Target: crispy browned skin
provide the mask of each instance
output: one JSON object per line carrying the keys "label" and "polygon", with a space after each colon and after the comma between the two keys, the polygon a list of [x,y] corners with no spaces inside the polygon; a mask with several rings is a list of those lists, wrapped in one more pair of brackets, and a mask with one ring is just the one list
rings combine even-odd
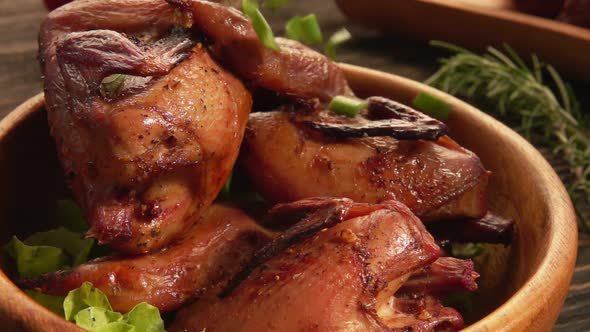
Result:
{"label": "crispy browned skin", "polygon": [[348,122],[356,120],[344,119],[325,111],[305,115],[294,112],[277,111],[265,113],[255,113],[251,114],[241,153],[240,161],[257,189],[269,200],[275,202],[287,202],[308,197],[321,196],[347,197],[359,202],[376,203],[391,199],[398,200],[406,205],[417,215],[425,220],[444,219],[459,217],[480,218],[486,213],[485,191],[489,175],[475,155],[444,135],[436,141],[412,140],[399,141],[389,137],[349,138],[337,139],[327,137],[306,127],[304,122],[314,119],[337,122]]}
{"label": "crispy browned skin", "polygon": [[[210,58],[208,49],[218,61],[222,61],[243,79],[249,80],[252,85],[299,97],[329,99],[332,95],[351,93],[340,69],[326,58],[298,43],[281,40],[281,51],[270,51],[261,44],[247,19],[236,9],[206,1],[124,0],[80,0],[60,8],[49,15],[42,26],[40,40],[40,57],[45,77],[45,88],[50,127],[57,144],[59,155],[71,187],[91,225],[89,235],[122,252],[139,253],[158,250],[178,237],[215,198],[233,165],[251,106],[251,97],[240,81]],[[128,74],[123,90],[116,96],[108,95],[101,86],[102,79],[111,74]],[[189,37],[191,32],[204,33],[213,44],[205,51]],[[173,28],[184,32],[171,32]]]}
{"label": "crispy browned skin", "polygon": [[[121,251],[132,253],[150,251],[163,247],[189,226],[203,209],[209,206],[221,188],[235,161],[251,104],[250,95],[241,83],[213,61],[204,49],[194,48],[184,61],[140,93],[111,102],[96,98],[84,106],[67,108],[49,107],[51,129],[58,143],[60,155],[74,193],[83,207],[92,226],[89,234]],[[51,85],[51,80],[46,79],[46,84]]]}
{"label": "crispy browned skin", "polygon": [[265,47],[261,42],[249,21],[241,12],[236,9],[212,2],[183,0],[169,0],[190,16],[189,20],[206,34],[213,42],[212,50],[213,54],[242,78],[249,80],[252,84],[287,95],[291,95],[300,98],[319,98],[327,102],[337,95],[353,95],[341,69],[332,61],[325,56],[296,41],[282,38],[275,38],[281,50],[276,51]]}
{"label": "crispy browned skin", "polygon": [[435,294],[441,296],[445,296],[454,292],[469,291],[471,292],[477,289],[476,279],[480,276],[474,269],[474,263],[470,260],[464,260],[451,257],[441,257],[431,264],[415,272],[403,286],[402,291],[417,293]]}
{"label": "crispy browned skin", "polygon": [[[439,249],[420,221],[402,204],[390,201],[377,205],[351,203],[345,200],[339,202],[343,207],[330,210],[343,221],[337,225],[317,233],[282,251],[258,267],[225,298],[219,299],[213,294],[212,298],[200,301],[180,311],[170,330],[179,331],[239,331],[378,331],[413,328],[419,331],[437,330],[441,326],[458,328],[463,324],[459,314],[451,309],[442,310],[439,302],[432,299],[433,305],[423,307],[437,309],[429,312],[420,312],[401,307],[391,298],[412,273],[434,261],[439,256]],[[317,212],[324,221],[325,208]],[[303,209],[309,210],[308,201],[303,201]],[[313,214],[302,222],[307,223],[315,218]]]}
{"label": "crispy browned skin", "polygon": [[69,291],[78,287],[85,281],[89,281],[107,295],[115,311],[127,312],[140,302],[147,302],[159,308],[161,312],[167,312],[178,308],[184,303],[197,297],[208,288],[220,285],[243,267],[252,257],[256,249],[268,241],[273,236],[261,227],[251,218],[240,210],[230,206],[214,204],[207,211],[200,222],[192,228],[180,242],[161,252],[138,256],[120,258],[109,257],[89,262],[67,271],[61,271],[47,274],[40,277],[21,281],[22,286],[39,290],[47,294],[66,295]]}
{"label": "crispy browned skin", "polygon": [[[251,106],[250,94],[240,82],[211,59],[206,50],[198,46],[189,51],[192,42],[182,37],[170,37],[159,42],[138,43],[115,31],[95,30],[63,34],[67,31],[82,30],[88,26],[137,33],[142,29],[152,29],[146,24],[153,23],[155,32],[150,30],[143,38],[160,39],[158,27],[177,21],[165,2],[147,10],[136,1],[91,3],[82,1],[64,7],[50,14],[42,29],[41,44],[41,57],[44,64],[46,96],[50,124],[64,168],[76,197],[81,204],[91,225],[90,235],[118,250],[129,253],[147,252],[160,248],[179,236],[214,199],[233,166]],[[101,96],[100,83],[105,75],[120,73],[142,76],[155,76],[148,85],[112,101]]]}

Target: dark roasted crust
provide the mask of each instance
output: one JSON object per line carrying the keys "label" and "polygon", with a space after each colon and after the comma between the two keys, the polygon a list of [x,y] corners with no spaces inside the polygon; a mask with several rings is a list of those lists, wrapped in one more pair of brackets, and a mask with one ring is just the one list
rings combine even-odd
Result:
{"label": "dark roasted crust", "polygon": [[368,103],[368,111],[366,115],[366,120],[361,118],[353,122],[337,123],[314,121],[306,121],[304,122],[308,127],[321,132],[326,136],[340,138],[377,137],[382,136],[391,137],[400,140],[415,140],[419,139],[428,140],[436,140],[442,136],[447,134],[447,128],[445,124],[424,114],[414,110],[407,106],[383,97],[371,97],[367,99]]}

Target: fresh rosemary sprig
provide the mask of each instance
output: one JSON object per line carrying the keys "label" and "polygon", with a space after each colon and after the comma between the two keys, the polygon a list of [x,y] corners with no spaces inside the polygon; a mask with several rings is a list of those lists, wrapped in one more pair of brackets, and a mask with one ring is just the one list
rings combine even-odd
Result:
{"label": "fresh rosemary sprig", "polygon": [[[442,67],[428,79],[427,83],[446,92],[490,105],[488,111],[495,113],[505,120],[517,121],[516,128],[521,134],[539,147],[548,147],[554,155],[561,156],[567,163],[572,180],[568,190],[578,204],[577,208],[581,230],[590,233],[590,213],[582,211],[582,206],[590,207],[590,118],[580,110],[580,106],[569,85],[563,82],[556,70],[552,66],[543,64],[534,54],[531,59],[532,64],[530,68],[509,46],[504,45],[504,52],[489,46],[485,55],[479,55],[453,45],[441,42],[431,42],[432,45],[445,48],[456,54],[442,61]],[[543,73],[549,74],[551,87],[544,83]]]}

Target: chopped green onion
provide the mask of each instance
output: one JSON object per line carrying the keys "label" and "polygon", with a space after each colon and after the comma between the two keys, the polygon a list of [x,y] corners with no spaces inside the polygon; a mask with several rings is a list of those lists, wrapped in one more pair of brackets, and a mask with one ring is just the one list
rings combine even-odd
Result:
{"label": "chopped green onion", "polygon": [[422,112],[435,118],[443,121],[448,119],[449,115],[451,112],[451,106],[447,103],[429,94],[423,92],[417,95],[414,100],[413,103],[416,108]]}
{"label": "chopped green onion", "polygon": [[111,96],[111,97],[117,94],[117,93],[121,88],[123,84],[126,77],[126,75],[122,74],[114,74],[108,76],[103,79],[102,84],[103,89],[105,92],[107,96]]}
{"label": "chopped green onion", "polygon": [[368,103],[364,100],[360,100],[348,97],[342,96],[335,96],[332,100],[328,106],[330,110],[338,114],[344,115],[350,117],[354,117],[359,112],[364,109],[368,108]]}
{"label": "chopped green onion", "polygon": [[339,45],[351,39],[352,36],[348,30],[343,28],[336,32],[331,36],[326,44],[325,49],[325,54],[332,59],[336,59],[336,50]]}
{"label": "chopped green onion", "polygon": [[323,38],[321,30],[315,14],[311,14],[303,17],[299,16],[292,17],[287,23],[286,26],[286,35],[288,38],[300,41],[306,44],[317,44],[322,43]]}
{"label": "chopped green onion", "polygon": [[275,11],[281,7],[288,3],[288,0],[266,0],[265,2],[265,6],[274,12]]}
{"label": "chopped green onion", "polygon": [[485,250],[482,244],[478,243],[452,243],[451,248],[451,255],[456,258],[465,259],[472,258],[481,255]]}
{"label": "chopped green onion", "polygon": [[245,15],[249,17],[253,27],[257,34],[259,38],[265,47],[275,50],[279,50],[278,44],[275,42],[274,35],[268,23],[260,11],[258,3],[256,0],[242,0],[242,10]]}

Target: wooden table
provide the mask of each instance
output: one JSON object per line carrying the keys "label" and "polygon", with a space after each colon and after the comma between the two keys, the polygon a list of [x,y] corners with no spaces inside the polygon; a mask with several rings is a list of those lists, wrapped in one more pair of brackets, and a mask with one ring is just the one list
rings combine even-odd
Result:
{"label": "wooden table", "polygon": [[[40,0],[0,0],[0,117],[4,117],[17,105],[42,89],[42,83],[38,63],[36,59],[37,49],[37,37],[39,25],[46,12]],[[425,79],[437,69],[436,59],[441,55],[423,43],[417,43],[379,35],[354,27],[350,27],[355,39],[340,50],[338,60],[397,74],[419,80]],[[555,331],[577,331],[590,330],[590,236],[583,234],[580,237],[578,261],[568,298],[555,327]],[[326,35],[346,25],[346,21],[331,1],[298,0],[293,2],[270,19],[276,33],[281,34],[284,21],[296,14],[317,13]],[[578,95],[587,94],[587,83],[579,83],[578,88]],[[590,105],[587,100],[585,105]]]}

